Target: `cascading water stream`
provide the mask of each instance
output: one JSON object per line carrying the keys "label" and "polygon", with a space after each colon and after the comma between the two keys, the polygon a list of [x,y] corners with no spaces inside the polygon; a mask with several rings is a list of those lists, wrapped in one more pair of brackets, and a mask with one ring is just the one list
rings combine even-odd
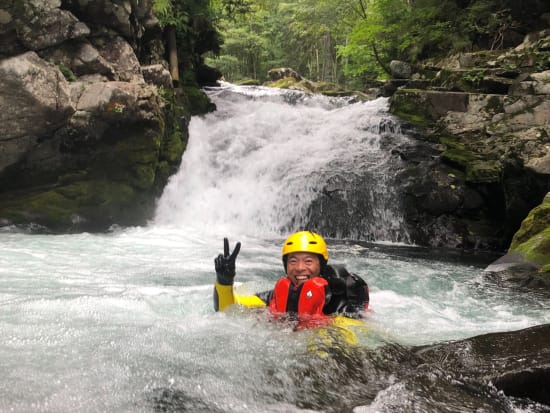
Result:
{"label": "cascading water stream", "polygon": [[189,132],[196,138],[189,143],[179,173],[171,179],[159,203],[155,222],[162,225],[189,226],[200,225],[203,229],[221,232],[266,236],[283,234],[287,231],[308,226],[308,209],[321,192],[329,190],[332,181],[336,178],[340,181],[362,177],[368,184],[362,189],[369,199],[369,216],[364,220],[366,239],[381,241],[407,241],[407,234],[402,230],[399,200],[391,190],[392,173],[389,162],[392,157],[388,141],[408,139],[399,132],[398,125],[387,112],[387,100],[382,98],[371,102],[349,104],[349,99],[307,95],[300,92],[278,90],[260,87],[246,87],[236,88],[229,85],[210,93],[219,110],[201,118],[192,119]]}

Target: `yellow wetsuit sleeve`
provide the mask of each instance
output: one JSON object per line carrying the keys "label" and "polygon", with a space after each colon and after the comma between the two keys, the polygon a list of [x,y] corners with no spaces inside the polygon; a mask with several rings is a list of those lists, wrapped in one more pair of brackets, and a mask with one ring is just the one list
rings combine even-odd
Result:
{"label": "yellow wetsuit sleeve", "polygon": [[214,306],[216,311],[223,311],[232,304],[239,304],[249,308],[258,307],[265,307],[266,303],[256,295],[242,295],[234,294],[233,287],[232,285],[222,285],[215,281],[214,298]]}
{"label": "yellow wetsuit sleeve", "polygon": [[249,308],[261,307],[265,307],[266,303],[256,295],[243,296],[239,295],[234,295],[236,303],[245,306]]}
{"label": "yellow wetsuit sleeve", "polygon": [[214,307],[216,311],[222,311],[229,306],[235,303],[235,299],[233,291],[233,285],[221,285],[216,280],[214,291]]}

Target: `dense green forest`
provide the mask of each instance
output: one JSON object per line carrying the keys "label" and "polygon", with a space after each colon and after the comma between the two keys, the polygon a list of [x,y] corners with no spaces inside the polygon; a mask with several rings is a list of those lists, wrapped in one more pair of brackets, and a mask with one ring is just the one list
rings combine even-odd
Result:
{"label": "dense green forest", "polygon": [[362,85],[372,79],[384,78],[390,61],[396,59],[414,63],[419,60],[453,52],[506,47],[507,36],[520,26],[529,11],[520,0],[269,0],[212,0],[210,4],[215,17],[215,23],[224,40],[219,55],[207,60],[208,64],[218,68],[230,82],[250,78],[264,81],[269,69],[276,67],[291,67],[308,79],[333,82],[349,86]]}
{"label": "dense green forest", "polygon": [[[180,40],[189,41],[189,24],[192,17],[201,16],[212,25],[216,33],[208,39],[216,44],[206,56],[206,63],[222,72],[226,80],[233,82],[252,79],[262,82],[266,80],[268,69],[289,66],[309,80],[334,82],[347,87],[360,87],[375,79],[383,79],[388,76],[387,67],[392,60],[403,60],[413,64],[428,57],[435,57],[451,53],[487,49],[497,49],[520,43],[531,18],[530,13],[537,13],[526,0],[278,0],[155,0],[156,10],[164,24],[176,26]],[[199,35],[190,41],[201,41]]]}

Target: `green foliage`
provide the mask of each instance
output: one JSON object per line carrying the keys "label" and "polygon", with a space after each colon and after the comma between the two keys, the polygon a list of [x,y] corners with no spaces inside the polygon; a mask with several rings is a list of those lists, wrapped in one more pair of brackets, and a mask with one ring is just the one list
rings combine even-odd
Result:
{"label": "green foliage", "polygon": [[227,54],[216,57],[218,58],[211,58],[207,57],[205,61],[206,64],[217,68],[223,73],[226,78],[231,79],[235,82],[236,81],[243,79],[244,74],[243,73],[239,59],[237,57]]}
{"label": "green foliage", "polygon": [[230,20],[234,20],[238,17],[252,12],[252,6],[253,2],[249,0],[211,0],[211,4],[210,6],[213,10],[218,12],[219,16]]}
{"label": "green foliage", "polygon": [[483,70],[473,70],[463,75],[463,79],[471,83],[475,86],[477,87],[483,79],[485,75]]}
{"label": "green foliage", "polygon": [[510,13],[510,9],[506,7],[506,1],[497,1],[479,0],[473,2],[468,8],[464,19],[456,22],[459,30],[467,35],[473,43],[482,40],[486,43],[485,46],[490,49],[502,47],[504,30],[515,27],[515,23]]}
{"label": "green foliage", "polygon": [[226,41],[219,60],[211,62],[231,81],[255,76],[263,81],[268,70],[274,67],[291,67],[308,79],[344,83],[363,83],[370,79],[387,77],[386,68],[393,59],[414,63],[424,58],[441,56],[462,51],[471,51],[477,47],[496,48],[502,46],[504,31],[517,25],[510,10],[518,8],[512,0],[272,0],[212,0],[211,4],[218,26]]}
{"label": "green foliage", "polygon": [[[336,53],[336,46],[345,40],[353,4],[355,0],[338,1],[332,0],[297,0],[281,1],[251,0],[247,2],[249,13],[243,14],[244,7],[228,18],[227,8],[223,6],[223,1],[219,0],[212,3],[218,8],[213,11],[218,17],[219,27],[225,39],[219,61],[209,61],[222,71],[227,79],[231,81],[252,77],[265,81],[269,69],[282,66],[291,67],[306,77],[318,80],[338,80],[340,63]],[[223,71],[229,67],[230,72]],[[238,74],[234,71],[238,66]],[[238,65],[234,64],[237,58]]]}
{"label": "green foliage", "polygon": [[175,26],[178,31],[187,31],[188,25],[190,20],[189,11],[184,6],[184,2],[176,0],[153,0],[153,12],[158,17],[162,27],[170,26]]}
{"label": "green foliage", "polygon": [[66,80],[72,82],[77,80],[77,78],[75,74],[73,73],[71,69],[66,66],[62,64],[59,64],[58,67],[59,69],[62,73]]}

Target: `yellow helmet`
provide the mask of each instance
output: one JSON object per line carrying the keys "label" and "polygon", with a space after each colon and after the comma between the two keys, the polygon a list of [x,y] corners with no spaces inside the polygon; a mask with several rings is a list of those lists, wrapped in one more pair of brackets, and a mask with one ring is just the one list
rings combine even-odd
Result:
{"label": "yellow helmet", "polygon": [[283,245],[282,252],[283,260],[285,260],[285,256],[294,252],[308,252],[321,255],[325,262],[328,261],[329,256],[327,246],[323,237],[316,233],[308,231],[299,231],[289,236],[285,241]]}

